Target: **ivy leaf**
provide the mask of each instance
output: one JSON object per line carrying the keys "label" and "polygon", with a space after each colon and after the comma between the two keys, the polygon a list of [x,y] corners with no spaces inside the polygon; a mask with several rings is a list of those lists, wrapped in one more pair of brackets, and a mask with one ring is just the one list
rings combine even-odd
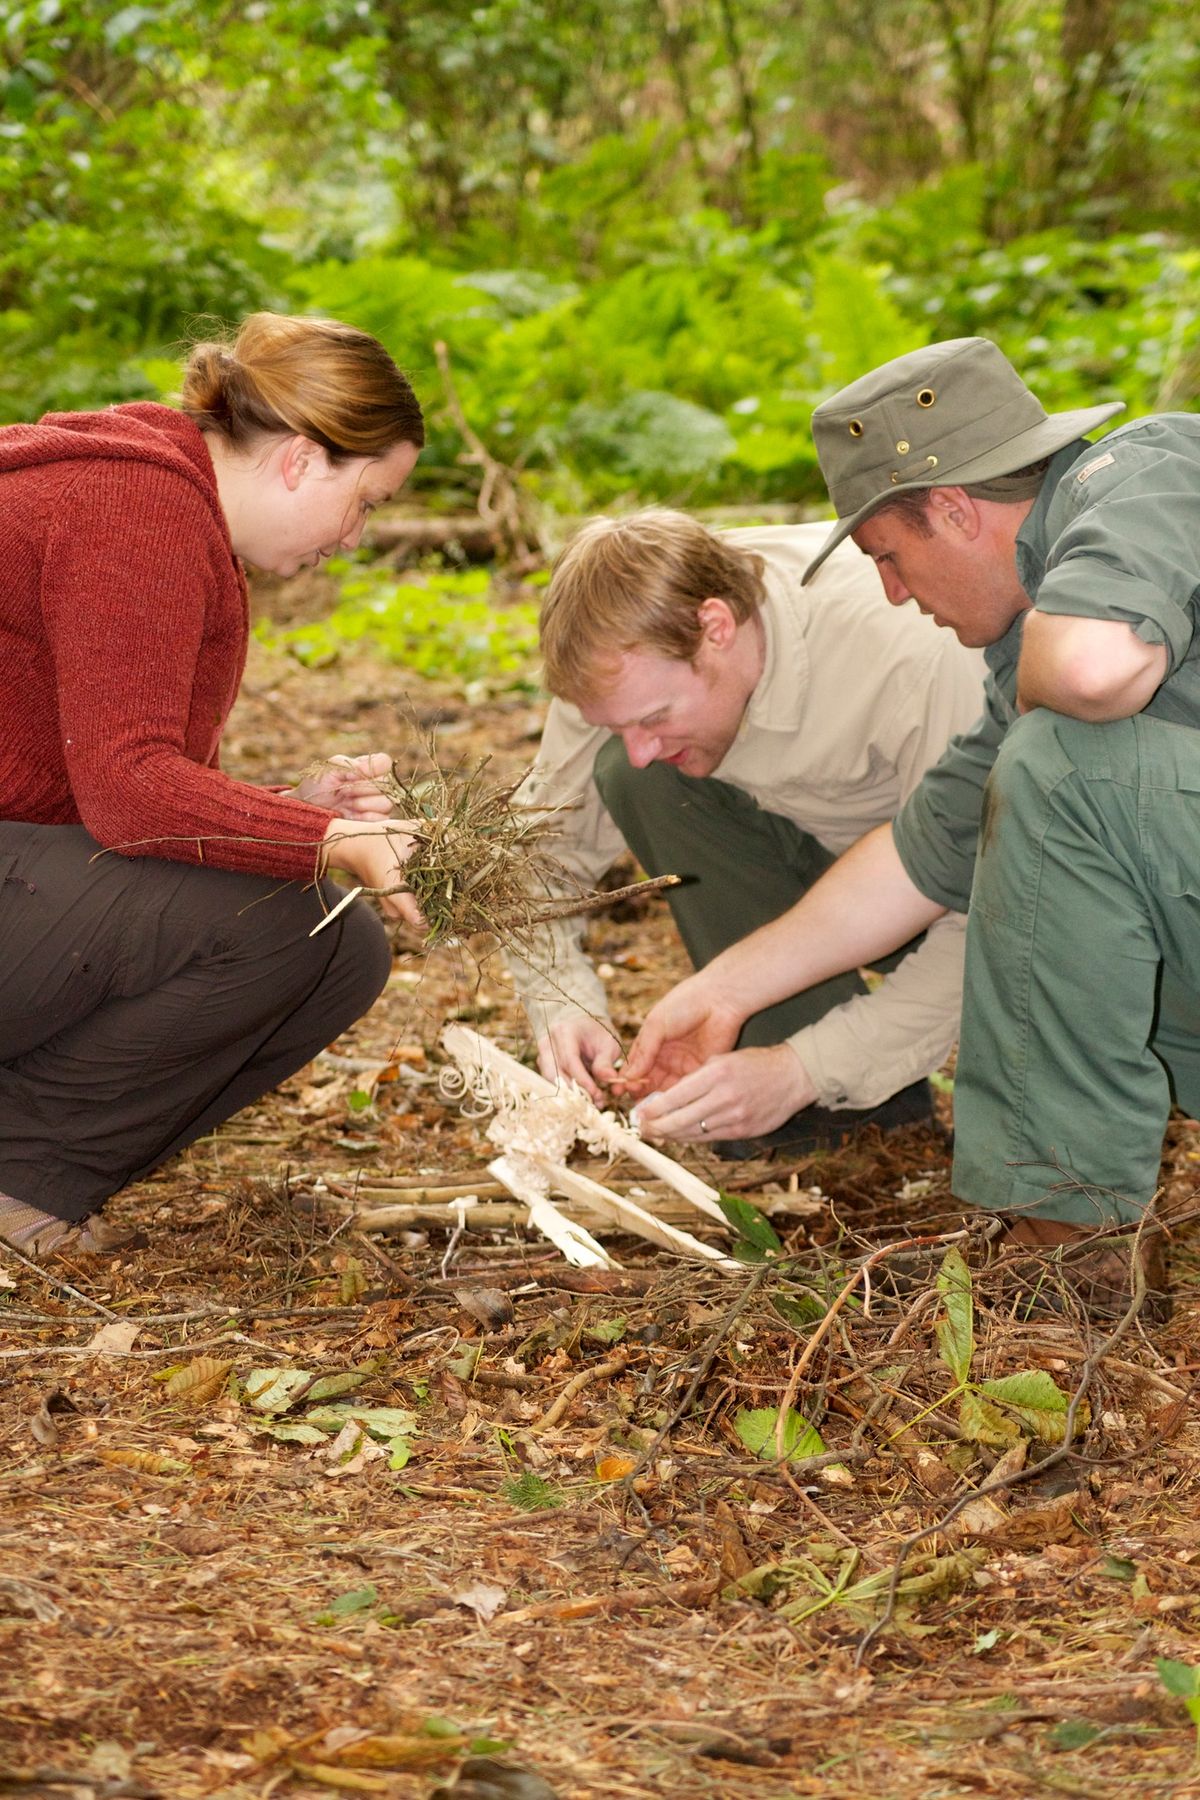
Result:
{"label": "ivy leaf", "polygon": [[960,1252],[952,1246],[946,1253],[937,1277],[937,1288],[945,1306],[945,1314],[937,1323],[936,1334],[940,1354],[960,1386],[968,1381],[974,1352],[972,1284],[969,1270]]}

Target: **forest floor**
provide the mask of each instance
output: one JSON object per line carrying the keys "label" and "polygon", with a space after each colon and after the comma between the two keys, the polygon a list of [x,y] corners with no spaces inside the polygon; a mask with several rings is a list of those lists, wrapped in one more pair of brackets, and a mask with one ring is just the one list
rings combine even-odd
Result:
{"label": "forest floor", "polygon": [[[726,1165],[682,1149],[683,1163],[769,1207],[787,1255],[733,1277],[624,1237],[607,1240],[621,1272],[573,1272],[544,1241],[500,1220],[452,1238],[428,1219],[429,1187],[488,1193],[484,1131],[438,1089],[442,1025],[466,1019],[518,1054],[528,1044],[504,969],[483,944],[398,955],[389,989],[371,1014],[278,1092],[112,1203],[105,1214],[141,1235],[117,1256],[32,1265],[0,1252],[5,1404],[0,1419],[0,1793],[59,1800],[312,1800],[335,1792],[487,1800],[828,1796],[1200,1796],[1196,1728],[1155,1664],[1200,1665],[1199,1238],[1177,1232],[1171,1325],[1095,1329],[1070,1314],[1026,1322],[972,1250],[972,1383],[1035,1370],[1063,1395],[1019,1434],[1004,1406],[990,1446],[971,1436],[961,1383],[968,1322],[925,1274],[903,1289],[880,1266],[830,1313],[850,1261],[870,1247],[959,1227],[944,1138],[920,1131],[797,1162]],[[319,754],[412,744],[412,719],[438,723],[442,758],[491,754],[499,777],[529,762],[542,715],[526,696],[468,704],[359,656],[313,671],[257,646],[226,744],[226,767],[257,780],[287,779]],[[652,902],[589,927],[617,1023],[627,1032],[682,966],[665,906]],[[820,1430],[833,1463],[754,1457],[739,1434],[788,1396]],[[1200,1125],[1177,1120],[1164,1153],[1164,1206],[1185,1211],[1200,1176]],[[406,1225],[362,1230],[354,1211],[390,1198],[412,1206]],[[363,1423],[293,1431],[337,1393]],[[1079,1391],[1073,1444],[1059,1455],[1066,1397]],[[991,1475],[998,1492],[947,1516]],[[619,1164],[603,1177],[619,1189],[640,1174]]]}

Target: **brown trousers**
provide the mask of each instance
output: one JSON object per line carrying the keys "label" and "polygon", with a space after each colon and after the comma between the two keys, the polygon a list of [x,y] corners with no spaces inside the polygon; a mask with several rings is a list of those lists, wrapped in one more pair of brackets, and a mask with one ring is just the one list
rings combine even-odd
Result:
{"label": "brown trousers", "polygon": [[[325,910],[315,889],[300,884],[152,859],[105,854],[81,827],[0,823],[0,1191],[66,1220],[80,1220],[127,1183],[137,1179],[294,1073],[367,1010],[386,984],[391,958],[385,930],[368,907],[356,903],[313,939],[308,935]],[[324,883],[324,907],[337,903],[341,890]]]}

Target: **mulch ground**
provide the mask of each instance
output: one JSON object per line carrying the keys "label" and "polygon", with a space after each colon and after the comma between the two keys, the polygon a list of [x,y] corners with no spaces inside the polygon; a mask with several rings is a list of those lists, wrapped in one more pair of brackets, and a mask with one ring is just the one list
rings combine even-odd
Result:
{"label": "mulch ground", "polygon": [[[1200,1666],[1200,1521],[1197,1517],[1200,1279],[1193,1228],[1176,1231],[1172,1324],[1099,1329],[1070,1314],[1028,1322],[971,1245],[972,1384],[1036,1370],[1076,1400],[1065,1454],[1059,1421],[980,1443],[951,1370],[937,1264],[897,1282],[886,1259],[848,1290],[848,1273],[870,1246],[957,1230],[945,1139],[919,1131],[795,1163],[725,1166],[684,1151],[688,1167],[769,1206],[786,1255],[733,1278],[625,1238],[608,1239],[621,1271],[572,1271],[548,1245],[507,1222],[452,1235],[428,1219],[439,1189],[470,1193],[488,1181],[484,1133],[438,1087],[442,1025],[466,1019],[518,1054],[528,1046],[502,965],[480,944],[399,955],[386,996],[324,1059],[106,1209],[140,1237],[113,1257],[32,1265],[0,1252],[0,1644],[0,1792],[32,1797],[311,1800],[335,1792],[480,1800],[600,1800],[600,1796],[875,1796],[1198,1795],[1195,1725],[1158,1677],[1156,1658]],[[226,746],[226,766],[257,780],[286,779],[321,753],[410,746],[414,716],[456,756],[490,754],[499,780],[529,761],[541,713],[521,696],[472,705],[360,658],[312,672],[257,648]],[[627,1031],[682,966],[664,906],[653,901],[588,928],[619,1025]],[[753,1415],[788,1401],[820,1430],[825,1452],[803,1463],[751,1451]],[[1174,1123],[1163,1163],[1167,1216],[1188,1211],[1200,1163],[1200,1126]],[[360,1230],[355,1211],[393,1198],[411,1209],[391,1230]],[[307,1426],[322,1401],[361,1419]],[[603,1177],[619,1189],[639,1176],[619,1164]]]}

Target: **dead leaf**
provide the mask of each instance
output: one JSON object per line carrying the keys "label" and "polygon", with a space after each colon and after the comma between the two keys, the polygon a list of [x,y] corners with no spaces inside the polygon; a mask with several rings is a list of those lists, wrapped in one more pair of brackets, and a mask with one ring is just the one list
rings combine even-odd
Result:
{"label": "dead leaf", "polygon": [[429,1800],[559,1800],[559,1795],[540,1775],[529,1769],[501,1762],[492,1756],[470,1757],[462,1766],[453,1784],[436,1788]]}
{"label": "dead leaf", "polygon": [[381,1446],[373,1441],[367,1430],[351,1417],[328,1446],[316,1452],[318,1457],[335,1465],[323,1471],[328,1477],[335,1478],[358,1474],[370,1463],[385,1458],[387,1453]]}
{"label": "dead leaf", "polygon": [[131,1448],[98,1448],[94,1453],[99,1460],[107,1465],[127,1468],[138,1473],[159,1476],[188,1472],[188,1464],[176,1458],[164,1454]]}
{"label": "dead leaf", "polygon": [[454,1289],[455,1298],[460,1306],[487,1331],[499,1330],[512,1323],[515,1317],[514,1307],[508,1294],[495,1288]]}
{"label": "dead leaf", "polygon": [[182,1527],[163,1540],[171,1547],[186,1556],[201,1557],[212,1555],[228,1547],[229,1539],[225,1534],[216,1530],[199,1527]]}
{"label": "dead leaf", "polygon": [[41,1585],[27,1582],[12,1577],[0,1576],[0,1614],[28,1615],[40,1622],[50,1623],[57,1620],[62,1616],[60,1607],[42,1592]]}
{"label": "dead leaf", "polygon": [[97,1355],[127,1355],[131,1350],[140,1332],[140,1325],[131,1321],[115,1321],[100,1328],[84,1348]]}
{"label": "dead leaf", "polygon": [[454,1374],[447,1370],[440,1373],[439,1382],[443,1400],[451,1416],[461,1419],[468,1413],[469,1404],[463,1384]]}
{"label": "dead leaf", "polygon": [[[354,1741],[343,1743],[337,1751],[339,1761],[353,1767],[360,1766],[399,1769],[417,1769],[436,1766],[458,1756],[467,1745],[462,1737],[432,1737],[426,1734],[414,1735],[396,1733],[363,1735],[356,1733]],[[335,1735],[331,1732],[326,1739],[326,1749],[332,1749]]]}
{"label": "dead leaf", "polygon": [[508,1597],[507,1590],[497,1585],[480,1581],[453,1592],[451,1597],[456,1604],[474,1612],[481,1623],[489,1623],[503,1607]]}
{"label": "dead leaf", "polygon": [[211,1357],[197,1357],[185,1367],[174,1372],[165,1384],[165,1393],[170,1399],[185,1400],[190,1404],[198,1406],[208,1403],[222,1393],[233,1365],[229,1360],[222,1361]]}
{"label": "dead leaf", "polygon": [[44,1448],[58,1450],[60,1443],[60,1433],[51,1415],[48,1396],[42,1400],[36,1413],[31,1416],[29,1423],[30,1434],[38,1444]]}
{"label": "dead leaf", "polygon": [[610,1482],[622,1479],[631,1473],[637,1465],[635,1460],[627,1455],[611,1454],[600,1459],[596,1465],[596,1478],[602,1482]]}

